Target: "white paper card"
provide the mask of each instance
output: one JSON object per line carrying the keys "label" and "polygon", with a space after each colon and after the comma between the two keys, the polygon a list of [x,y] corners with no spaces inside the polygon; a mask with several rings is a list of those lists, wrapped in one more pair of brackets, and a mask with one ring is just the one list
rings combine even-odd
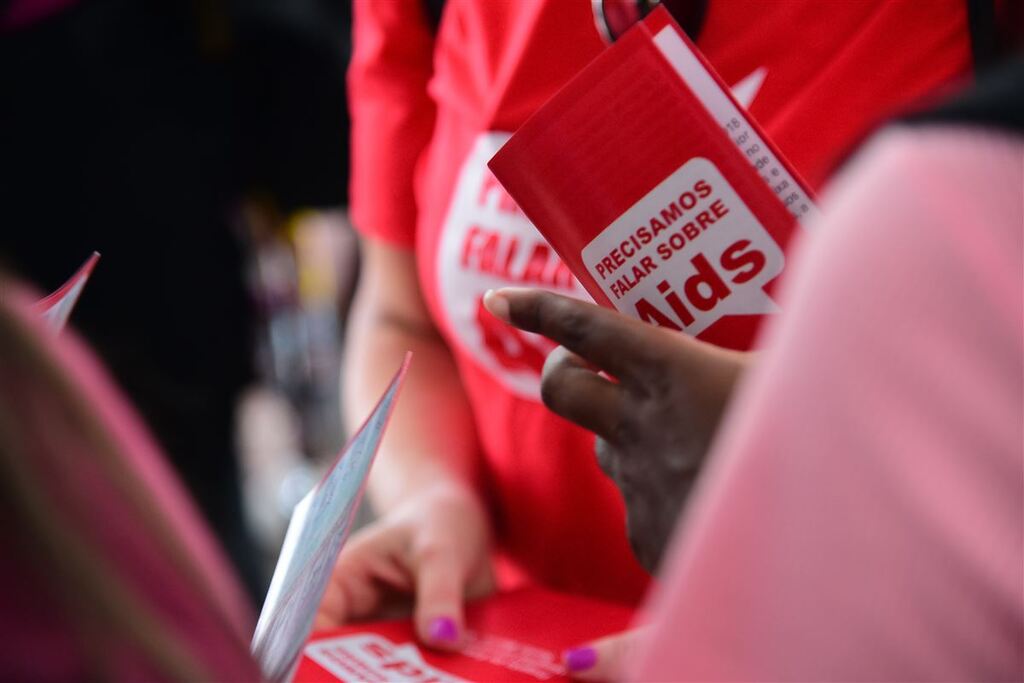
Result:
{"label": "white paper card", "polygon": [[311,627],[338,554],[350,531],[365,485],[366,480],[409,365],[412,354],[408,354],[374,410],[341,452],[322,480],[295,508],[252,642],[252,651],[267,679],[275,682],[290,680],[300,654],[310,634]]}

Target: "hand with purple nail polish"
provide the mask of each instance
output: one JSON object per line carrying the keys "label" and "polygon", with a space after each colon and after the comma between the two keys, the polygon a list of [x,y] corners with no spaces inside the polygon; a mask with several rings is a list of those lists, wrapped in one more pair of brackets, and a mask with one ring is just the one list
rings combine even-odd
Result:
{"label": "hand with purple nail polish", "polygon": [[563,663],[569,676],[575,679],[593,681],[610,681],[622,679],[628,665],[628,659],[635,645],[646,631],[643,627],[608,636],[596,641],[566,650],[563,654]]}
{"label": "hand with purple nail polish", "polygon": [[411,601],[417,635],[424,644],[437,649],[454,650],[462,645],[464,600],[492,593],[495,585],[489,558],[489,526],[482,504],[470,489],[452,485],[435,485],[369,525],[353,536],[340,555],[318,613],[316,628],[320,629],[338,626],[349,621],[374,617],[384,607],[404,599]]}

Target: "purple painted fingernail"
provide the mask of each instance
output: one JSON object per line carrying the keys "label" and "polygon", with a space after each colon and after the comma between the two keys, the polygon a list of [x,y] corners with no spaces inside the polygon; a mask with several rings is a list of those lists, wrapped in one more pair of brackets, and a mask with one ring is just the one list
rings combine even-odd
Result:
{"label": "purple painted fingernail", "polygon": [[563,660],[568,671],[573,673],[585,671],[593,667],[597,661],[597,652],[593,647],[586,646],[567,650],[563,654]]}
{"label": "purple painted fingernail", "polygon": [[458,640],[458,628],[454,620],[450,617],[436,617],[429,622],[428,629],[428,634],[431,640],[435,642],[454,642]]}

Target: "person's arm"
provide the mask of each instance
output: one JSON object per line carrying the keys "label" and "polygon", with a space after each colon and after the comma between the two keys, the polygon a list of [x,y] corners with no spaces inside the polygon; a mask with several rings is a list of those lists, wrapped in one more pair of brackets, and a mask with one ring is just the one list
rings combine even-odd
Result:
{"label": "person's arm", "polygon": [[431,486],[471,491],[474,487],[478,449],[472,416],[452,355],[429,317],[417,280],[413,253],[370,239],[363,241],[363,260],[359,286],[350,319],[343,373],[343,391],[346,423],[351,432],[370,412],[407,351],[414,352],[406,382],[370,478],[368,493],[376,513],[385,514]]}
{"label": "person's arm", "polygon": [[351,217],[363,236],[363,268],[349,330],[344,379],[345,412],[350,427],[362,422],[408,350],[414,353],[410,371],[370,480],[369,496],[380,517],[352,537],[342,551],[319,611],[317,626],[326,627],[377,614],[397,597],[412,597],[417,633],[429,645],[452,648],[462,643],[463,598],[494,589],[489,560],[489,519],[473,484],[478,450],[471,416],[454,361],[430,319],[418,285],[415,252],[417,214],[412,181],[416,162],[431,138],[435,109],[426,91],[432,68],[433,36],[424,19],[422,0],[355,0],[355,47],[349,73],[352,122]]}
{"label": "person's arm", "polygon": [[364,266],[350,326],[344,376],[345,411],[353,425],[370,411],[407,351],[414,352],[408,376],[370,478],[369,494],[379,518],[353,536],[341,553],[319,611],[317,626],[323,628],[371,616],[403,596],[412,598],[416,631],[425,644],[456,649],[463,642],[463,600],[490,592],[494,586],[489,556],[490,527],[486,509],[474,486],[478,449],[471,414],[452,356],[429,317],[417,285],[413,253],[368,239],[364,245]]}

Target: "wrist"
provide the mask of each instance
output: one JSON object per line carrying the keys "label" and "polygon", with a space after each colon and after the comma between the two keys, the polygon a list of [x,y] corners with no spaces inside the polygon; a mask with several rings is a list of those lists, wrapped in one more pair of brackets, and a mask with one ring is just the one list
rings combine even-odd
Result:
{"label": "wrist", "polygon": [[462,477],[437,463],[423,463],[415,467],[391,468],[380,468],[371,479],[368,492],[370,501],[375,511],[379,514],[386,513],[398,507],[407,505],[411,501],[431,501],[460,503],[483,508],[483,501],[478,489],[467,477]]}
{"label": "wrist", "polygon": [[407,501],[412,507],[440,507],[458,510],[467,515],[486,517],[486,506],[478,490],[467,482],[456,479],[445,479],[426,483],[416,491],[411,493]]}
{"label": "wrist", "polygon": [[[486,506],[477,490],[463,482],[455,480],[430,482],[414,492],[391,512],[390,518],[397,524],[412,522],[419,530],[415,543],[417,547],[431,547],[439,544],[444,548],[450,540],[448,537],[454,528],[460,528],[464,531],[457,536],[463,536],[468,528],[474,530],[469,536],[486,539],[491,537],[491,528]],[[435,523],[439,521],[443,523],[439,526]]]}

